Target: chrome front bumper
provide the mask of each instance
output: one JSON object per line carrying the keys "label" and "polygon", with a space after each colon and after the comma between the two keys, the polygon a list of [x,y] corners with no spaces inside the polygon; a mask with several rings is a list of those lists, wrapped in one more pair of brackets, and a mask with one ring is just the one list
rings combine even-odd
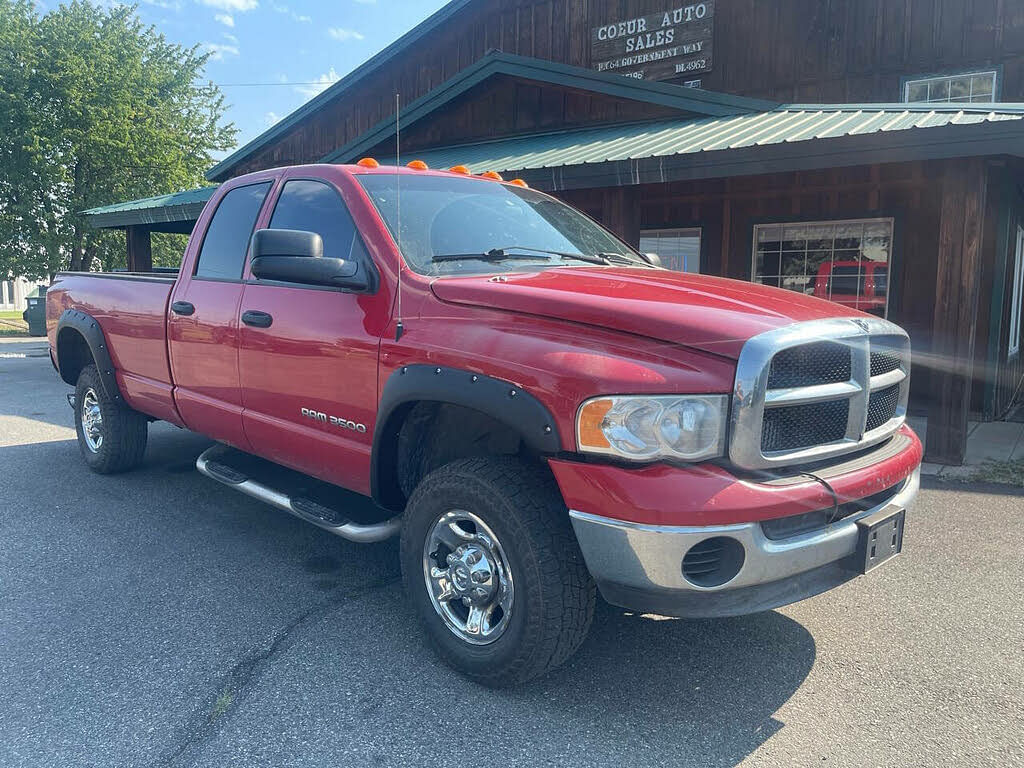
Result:
{"label": "chrome front bumper", "polygon": [[[895,495],[876,506],[818,530],[784,539],[767,539],[759,522],[717,526],[687,527],[656,526],[632,523],[572,510],[569,514],[586,563],[607,601],[630,609],[682,616],[713,616],[736,615],[765,610],[809,597],[843,583],[857,574],[843,564],[856,550],[858,535],[857,521],[888,506],[907,507],[919,491],[920,472],[918,468]],[[682,560],[691,547],[705,539],[721,536],[735,539],[744,547],[744,562],[735,576],[725,583],[711,587],[700,587],[683,576]]]}

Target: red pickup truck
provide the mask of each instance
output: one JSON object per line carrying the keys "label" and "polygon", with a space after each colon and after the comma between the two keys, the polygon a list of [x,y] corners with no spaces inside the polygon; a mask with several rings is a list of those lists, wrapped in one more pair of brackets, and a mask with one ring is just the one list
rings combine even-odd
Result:
{"label": "red pickup truck", "polygon": [[[512,684],[540,674],[570,657],[588,632],[598,589],[607,601],[631,610],[687,617],[738,615],[780,606],[831,589],[900,552],[906,506],[918,492],[921,443],[905,423],[909,366],[908,336],[894,324],[833,303],[751,283],[665,271],[569,205],[494,174],[383,167],[370,160],[351,166],[319,165],[271,170],[232,179],[215,193],[196,224],[178,275],[61,273],[46,296],[48,333],[54,366],[70,386],[81,455],[91,468],[103,474],[129,469],[142,461],[149,421],[163,420],[217,440],[196,462],[202,474],[346,538],[366,543],[398,535],[405,587],[440,655],[458,670],[488,685]],[[339,487],[373,498],[372,513],[355,513],[339,500]]]}

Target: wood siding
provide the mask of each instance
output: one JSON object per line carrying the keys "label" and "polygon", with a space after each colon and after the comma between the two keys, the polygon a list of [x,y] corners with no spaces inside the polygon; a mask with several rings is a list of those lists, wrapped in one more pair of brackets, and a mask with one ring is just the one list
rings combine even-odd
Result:
{"label": "wood siding", "polygon": [[[717,0],[713,71],[699,75],[705,89],[789,102],[899,101],[901,77],[996,66],[1001,72],[1003,101],[1024,101],[1024,3],[1007,0]],[[477,0],[426,38],[392,58],[342,96],[227,173],[233,175],[283,164],[314,161],[358,136],[393,113],[394,93],[400,92],[405,103],[422,96],[492,49],[590,68],[590,27],[675,7],[664,0]],[[522,114],[529,107],[542,111],[550,106],[526,89],[514,111]]]}

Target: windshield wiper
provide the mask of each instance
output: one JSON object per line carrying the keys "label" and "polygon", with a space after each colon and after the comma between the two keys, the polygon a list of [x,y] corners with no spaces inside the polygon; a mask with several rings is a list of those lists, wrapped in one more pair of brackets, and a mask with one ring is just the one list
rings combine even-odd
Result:
{"label": "windshield wiper", "polygon": [[579,253],[570,253],[547,249],[543,249],[517,245],[494,249],[492,252],[497,251],[501,253],[507,253],[511,251],[525,251],[531,253],[577,260],[595,264],[607,265],[608,261],[603,254],[590,255]]}
{"label": "windshield wiper", "polygon": [[[546,252],[528,248],[515,248],[511,249],[495,248],[485,252],[469,253],[435,254],[431,259],[432,262],[442,262],[468,260],[476,260],[492,262],[514,259],[528,259],[549,260],[553,257]],[[530,251],[530,255],[510,253],[511,250]]]}
{"label": "windshield wiper", "polygon": [[601,252],[595,255],[605,260],[605,263],[612,262],[627,264],[640,264],[649,267],[649,263],[645,260],[629,256],[625,254],[610,252]]}

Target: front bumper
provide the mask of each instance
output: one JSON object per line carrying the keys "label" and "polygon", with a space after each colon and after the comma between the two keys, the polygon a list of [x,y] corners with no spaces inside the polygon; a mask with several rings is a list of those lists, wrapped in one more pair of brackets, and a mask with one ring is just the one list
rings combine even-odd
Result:
{"label": "front bumper", "polygon": [[[688,468],[658,467],[635,469],[552,461],[551,465],[566,502],[585,561],[606,600],[631,610],[692,617],[739,615],[770,609],[818,594],[853,578],[858,572],[851,567],[858,540],[858,521],[887,508],[907,507],[919,492],[921,443],[906,426],[892,440],[869,453],[816,471],[817,479],[806,475],[762,480],[739,479],[721,468],[696,466]],[[691,572],[684,575],[683,561],[694,545],[717,546],[708,539],[726,540],[726,551],[741,548],[741,564],[711,586],[701,586]],[[803,514],[857,501],[857,510],[833,523],[790,535],[777,524]]]}

